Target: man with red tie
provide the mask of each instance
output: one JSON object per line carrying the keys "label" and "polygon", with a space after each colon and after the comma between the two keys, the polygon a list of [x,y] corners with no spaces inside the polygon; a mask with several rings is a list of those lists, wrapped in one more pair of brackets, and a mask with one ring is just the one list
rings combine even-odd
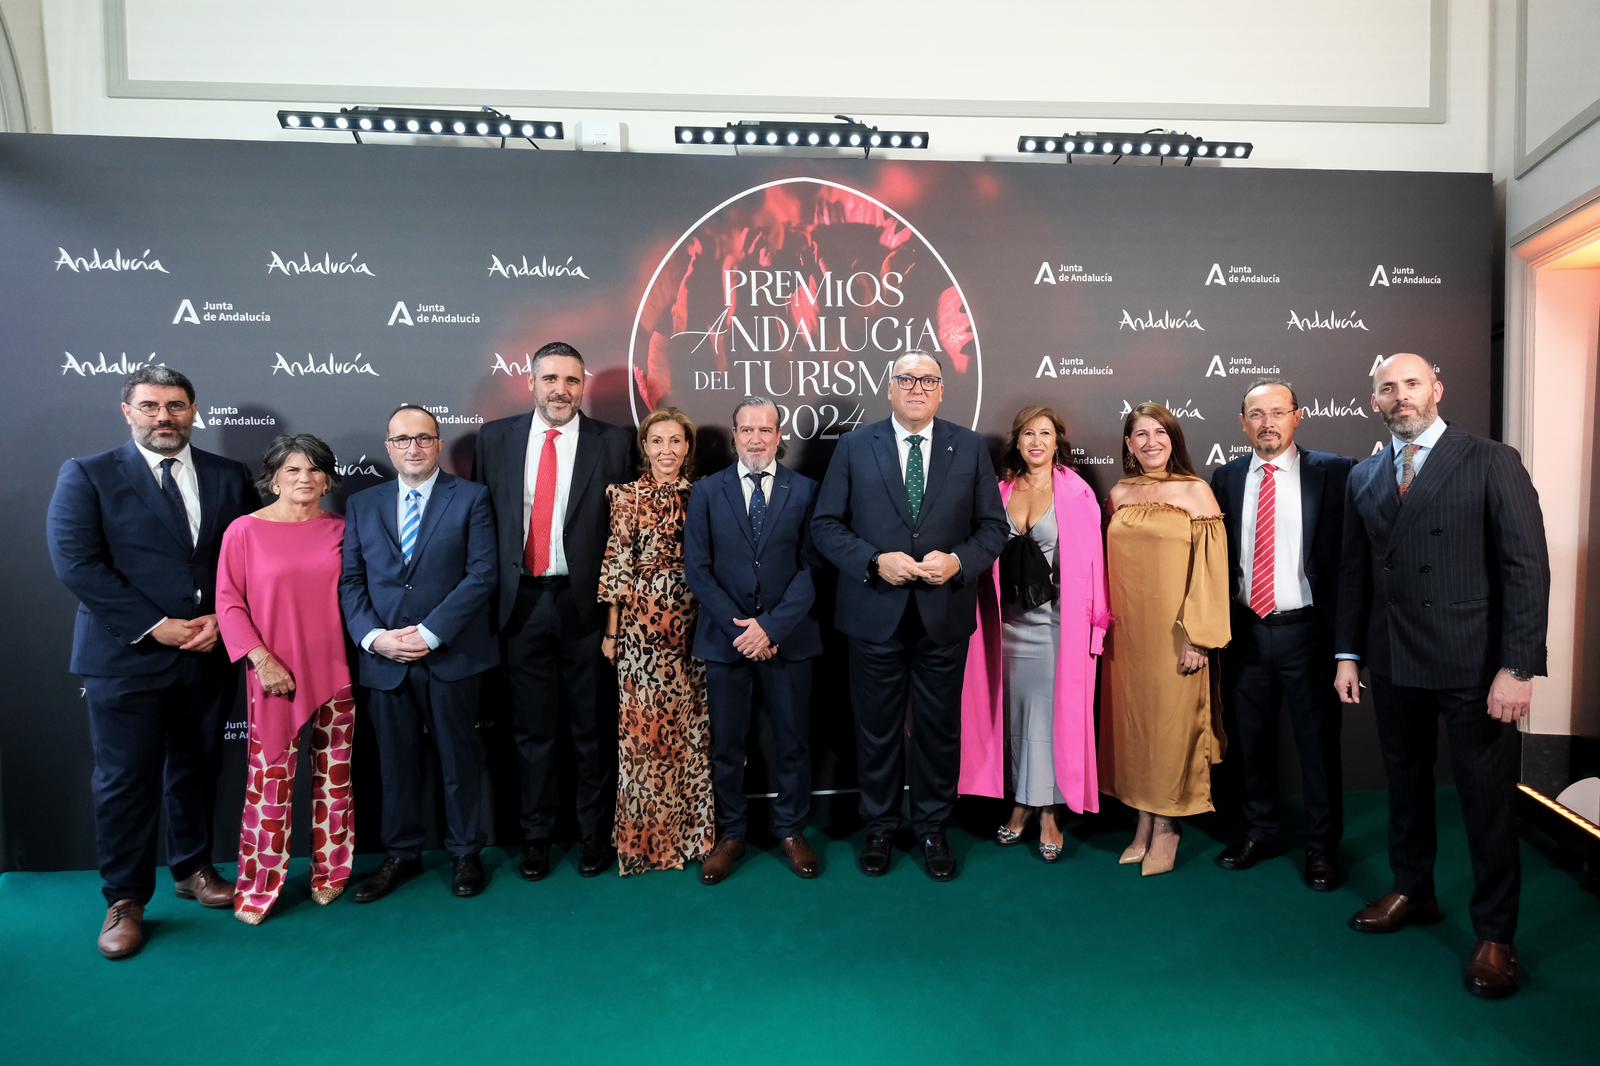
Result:
{"label": "man with red tie", "polygon": [[477,440],[474,479],[489,486],[495,510],[500,563],[497,615],[511,697],[521,787],[522,877],[535,882],[549,873],[549,844],[556,817],[557,739],[563,724],[571,740],[575,762],[577,819],[582,840],[580,874],[594,877],[614,863],[611,838],[616,786],[616,702],[613,683],[600,648],[606,612],[597,599],[599,568],[610,525],[605,488],[634,476],[631,433],[580,413],[586,376],[583,356],[569,344],[551,341],[535,353],[529,379],[534,411],[485,424]]}
{"label": "man with red tie", "polygon": [[1345,490],[1352,462],[1346,457],[1298,448],[1294,438],[1304,415],[1290,383],[1273,379],[1254,382],[1241,400],[1240,423],[1253,452],[1221,467],[1212,477],[1213,492],[1222,506],[1229,540],[1233,642],[1223,654],[1223,676],[1244,786],[1243,835],[1215,858],[1218,865],[1230,871],[1245,871],[1279,850],[1278,772],[1280,707],[1286,702],[1300,762],[1305,814],[1305,884],[1316,891],[1331,891],[1338,883],[1337,847],[1342,836],[1341,710],[1331,688],[1334,625]]}

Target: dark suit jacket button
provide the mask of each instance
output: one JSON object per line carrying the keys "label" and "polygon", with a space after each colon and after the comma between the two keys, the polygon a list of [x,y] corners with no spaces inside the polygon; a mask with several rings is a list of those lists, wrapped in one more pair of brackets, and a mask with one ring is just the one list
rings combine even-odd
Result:
{"label": "dark suit jacket button", "polygon": [[1431,573],[1431,565],[1424,565],[1419,568],[1419,573],[1426,574]]}
{"label": "dark suit jacket button", "polygon": [[1386,563],[1383,568],[1384,572],[1389,572],[1393,570],[1393,563]]}
{"label": "dark suit jacket button", "polygon": [[1396,605],[1398,601],[1395,598],[1391,597],[1386,600],[1387,605],[1392,606]]}
{"label": "dark suit jacket button", "polygon": [[1443,532],[1443,528],[1435,528],[1430,530],[1430,534],[1434,536],[1440,536]]}
{"label": "dark suit jacket button", "polygon": [[762,562],[758,561],[757,560],[754,564],[755,568],[760,568]]}
{"label": "dark suit jacket button", "polygon": [[920,539],[920,532],[912,532],[913,539]]}
{"label": "dark suit jacket button", "polygon": [[1423,600],[1421,605],[1425,608],[1431,608],[1432,604],[1431,600]]}
{"label": "dark suit jacket button", "polygon": [[404,584],[404,589],[408,591],[411,590],[412,586],[408,584]]}

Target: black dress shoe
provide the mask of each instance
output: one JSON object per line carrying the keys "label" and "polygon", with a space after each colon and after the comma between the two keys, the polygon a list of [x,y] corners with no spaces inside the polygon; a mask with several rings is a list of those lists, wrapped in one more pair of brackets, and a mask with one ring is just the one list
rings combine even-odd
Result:
{"label": "black dress shoe", "polygon": [[405,881],[419,874],[422,868],[420,859],[403,859],[391,856],[385,859],[377,872],[363,881],[354,891],[354,900],[358,903],[370,903],[383,898]]}
{"label": "black dress shoe", "polygon": [[887,874],[890,868],[892,848],[890,835],[884,834],[873,834],[868,836],[858,857],[858,865],[861,871],[868,876],[877,877]]}
{"label": "black dress shoe", "polygon": [[547,876],[550,869],[548,839],[526,842],[523,847],[519,864],[519,873],[524,880],[532,882],[541,880]]}
{"label": "black dress shoe", "polygon": [[1332,856],[1325,852],[1308,849],[1305,856],[1305,867],[1303,877],[1305,884],[1314,891],[1325,892],[1333,891],[1340,883],[1340,873]]}
{"label": "black dress shoe", "polygon": [[956,860],[943,833],[931,833],[923,837],[922,842],[926,872],[929,877],[938,882],[947,882],[955,876],[957,868]]}
{"label": "black dress shoe", "polygon": [[599,834],[592,834],[583,838],[581,851],[579,873],[585,877],[598,876],[616,863],[616,853],[608,838]]}
{"label": "black dress shoe", "polygon": [[480,858],[477,854],[459,856],[455,859],[452,883],[452,892],[457,897],[466,898],[478,895],[484,890],[486,883],[485,871]]}
{"label": "black dress shoe", "polygon": [[1235,871],[1248,870],[1260,862],[1276,854],[1276,848],[1271,842],[1246,839],[1227,848],[1215,858],[1215,864],[1226,870]]}

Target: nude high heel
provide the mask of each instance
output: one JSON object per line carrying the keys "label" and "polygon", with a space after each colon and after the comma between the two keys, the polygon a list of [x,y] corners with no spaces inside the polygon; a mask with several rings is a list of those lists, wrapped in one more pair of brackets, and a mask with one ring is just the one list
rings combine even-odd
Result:
{"label": "nude high heel", "polygon": [[1154,876],[1167,873],[1174,869],[1178,845],[1181,838],[1174,819],[1166,818],[1156,818],[1149,850],[1142,861],[1142,876]]}
{"label": "nude high heel", "polygon": [[1151,844],[1154,816],[1141,810],[1134,838],[1119,858],[1119,864],[1128,865],[1143,862]]}

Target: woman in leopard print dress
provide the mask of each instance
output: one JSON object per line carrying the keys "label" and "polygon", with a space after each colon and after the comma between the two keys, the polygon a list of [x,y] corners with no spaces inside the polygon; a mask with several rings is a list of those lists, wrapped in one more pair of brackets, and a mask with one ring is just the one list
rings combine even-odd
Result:
{"label": "woman in leopard print dress", "polygon": [[695,432],[693,423],[677,408],[660,408],[646,417],[638,432],[648,469],[636,482],[609,487],[611,529],[600,576],[599,599],[611,605],[603,650],[616,665],[619,691],[618,786],[614,836],[622,876],[658,869],[680,869],[710,852],[714,834],[713,792],[709,759],[709,724],[703,663],[689,656],[696,606],[686,583],[682,554],[684,522],[691,484],[686,476]]}

